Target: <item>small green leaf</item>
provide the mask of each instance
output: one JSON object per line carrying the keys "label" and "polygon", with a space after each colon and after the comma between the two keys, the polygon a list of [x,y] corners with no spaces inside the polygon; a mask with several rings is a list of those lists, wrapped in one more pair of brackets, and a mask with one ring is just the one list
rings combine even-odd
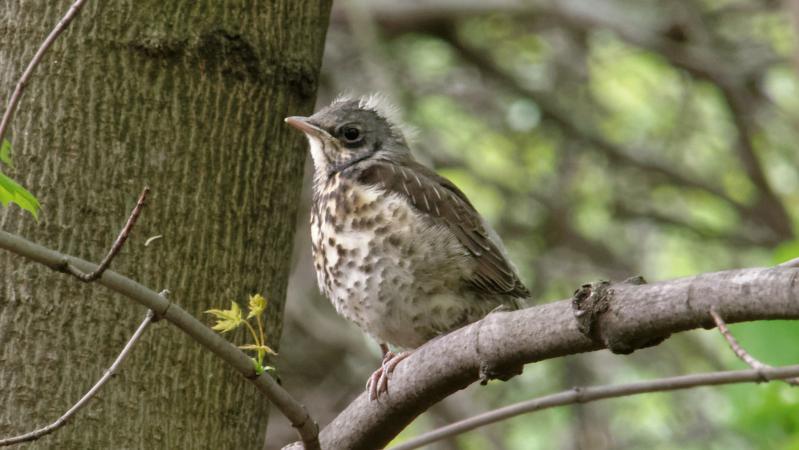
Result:
{"label": "small green leaf", "polygon": [[40,207],[38,200],[29,192],[21,186],[0,171],[0,205],[6,207],[11,202],[15,203],[21,208],[31,213],[34,217],[38,222],[38,214]]}
{"label": "small green leaf", "polygon": [[0,162],[4,163],[10,167],[13,167],[13,165],[10,157],[11,145],[10,141],[4,138],[1,145],[0,143]]}
{"label": "small green leaf", "polygon": [[267,301],[264,297],[259,294],[254,294],[249,297],[249,309],[250,311],[246,319],[249,319],[261,315],[265,310],[267,305]]}
{"label": "small green leaf", "polygon": [[[261,365],[256,359],[252,358],[253,365],[256,373],[259,376],[263,374],[266,368]],[[269,367],[271,366],[266,366]]]}
{"label": "small green leaf", "polygon": [[216,324],[212,327],[213,330],[222,332],[223,333],[233,330],[243,324],[242,312],[238,304],[233,301],[229,310],[225,310],[213,309],[205,311],[205,313],[213,315],[217,320]]}

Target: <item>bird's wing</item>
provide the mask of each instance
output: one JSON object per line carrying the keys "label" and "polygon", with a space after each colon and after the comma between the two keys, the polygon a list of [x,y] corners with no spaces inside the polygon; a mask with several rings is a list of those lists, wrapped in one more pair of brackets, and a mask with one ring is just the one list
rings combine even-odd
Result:
{"label": "bird's wing", "polygon": [[358,180],[367,185],[375,185],[389,192],[405,197],[416,209],[432,218],[435,222],[444,224],[467,250],[476,262],[476,267],[468,281],[478,289],[491,294],[504,294],[520,298],[529,298],[529,292],[521,282],[500,248],[502,244],[493,240],[490,232],[481,217],[464,194],[450,181],[417,162],[402,165],[380,162],[365,167]]}

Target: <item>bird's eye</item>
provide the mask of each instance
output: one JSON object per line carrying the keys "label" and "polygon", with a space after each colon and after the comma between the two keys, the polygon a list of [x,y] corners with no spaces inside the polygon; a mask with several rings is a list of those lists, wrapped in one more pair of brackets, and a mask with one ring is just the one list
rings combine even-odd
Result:
{"label": "bird's eye", "polygon": [[359,142],[362,138],[362,134],[360,129],[356,126],[352,125],[347,125],[341,128],[340,134],[347,143],[355,143]]}

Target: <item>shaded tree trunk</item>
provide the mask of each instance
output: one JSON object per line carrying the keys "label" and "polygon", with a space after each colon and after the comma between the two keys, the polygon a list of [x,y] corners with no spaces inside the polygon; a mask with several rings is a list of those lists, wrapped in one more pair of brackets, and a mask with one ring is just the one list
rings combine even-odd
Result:
{"label": "shaded tree trunk", "polygon": [[[275,347],[279,338],[294,223],[305,155],[300,136],[282,125],[285,115],[308,113],[313,105],[330,1],[292,0],[200,0],[189,2],[154,0],[89,3],[48,54],[27,89],[10,132],[16,169],[10,174],[38,197],[44,207],[39,224],[15,207],[0,208],[0,228],[53,248],[98,262],[108,250],[145,184],[153,191],[134,233],[112,267],[156,290],[170,289],[171,299],[199,317],[205,309],[229,306],[230,299],[245,303],[247,294],[261,292],[269,299],[268,340]],[[267,405],[255,388],[172,327],[162,323],[152,327],[115,378],[68,427],[25,448],[260,448],[267,421]],[[0,262],[0,437],[22,433],[55,420],[93,384],[115,357],[145,311],[99,286],[86,285],[2,252]],[[31,0],[6,2],[0,9],[0,94],[11,91],[23,67],[72,1]],[[156,234],[164,237],[145,247],[144,240]],[[233,334],[231,338],[240,343],[245,336]]]}

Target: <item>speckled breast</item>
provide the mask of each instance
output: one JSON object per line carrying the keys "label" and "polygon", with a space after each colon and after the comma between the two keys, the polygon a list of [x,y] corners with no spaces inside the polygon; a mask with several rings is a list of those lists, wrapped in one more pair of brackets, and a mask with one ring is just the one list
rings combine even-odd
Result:
{"label": "speckled breast", "polygon": [[462,274],[470,270],[464,249],[450,233],[418,215],[407,201],[375,187],[363,185],[337,174],[317,188],[311,220],[312,246],[314,263],[320,288],[331,300],[339,314],[351,320],[376,340],[407,348],[414,348],[437,335],[485,314],[488,304],[469,301],[469,293],[462,289]]}

